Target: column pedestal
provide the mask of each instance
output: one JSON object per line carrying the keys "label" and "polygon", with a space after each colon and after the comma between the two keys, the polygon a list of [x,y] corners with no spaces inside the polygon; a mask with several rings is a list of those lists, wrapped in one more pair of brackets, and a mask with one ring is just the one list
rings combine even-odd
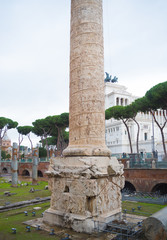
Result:
{"label": "column pedestal", "polygon": [[120,191],[124,184],[123,170],[123,166],[119,164],[116,158],[104,157],[80,157],[66,157],[58,159],[52,159],[47,175],[49,176],[49,187],[52,192],[51,199],[51,204],[49,209],[44,212],[44,223],[70,228],[76,231],[91,233],[94,231],[98,221],[101,223],[99,227],[105,228],[106,224],[113,219],[117,219],[120,217],[121,209],[121,191]]}

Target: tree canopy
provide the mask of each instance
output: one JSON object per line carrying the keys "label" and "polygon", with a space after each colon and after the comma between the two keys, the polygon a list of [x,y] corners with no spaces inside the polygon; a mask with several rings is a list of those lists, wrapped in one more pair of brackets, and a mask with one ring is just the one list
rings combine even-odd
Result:
{"label": "tree canopy", "polygon": [[26,136],[32,131],[33,127],[31,126],[18,126],[17,129],[19,133]]}
{"label": "tree canopy", "polygon": [[18,124],[17,122],[12,120],[8,118],[2,117],[0,117],[0,136],[2,139],[4,135],[8,129],[16,128]]}
{"label": "tree canopy", "polygon": [[[167,106],[167,82],[163,82],[156,85],[146,92],[145,96],[134,101],[133,105],[137,108],[138,112],[149,112],[152,114],[154,121],[158,127],[160,131],[162,139],[162,143],[164,151],[164,154],[167,155],[166,147],[165,142],[164,129],[167,123],[167,118],[166,114]],[[160,123],[157,117],[156,112],[159,109],[163,110],[162,111],[163,122]]]}
{"label": "tree canopy", "polygon": [[[65,130],[69,125],[69,113],[63,113],[59,115],[49,116],[43,119],[38,119],[32,123],[34,127],[33,129],[33,133],[37,134],[36,135],[41,137],[41,139],[43,146],[46,145],[48,150],[48,145],[50,145],[50,140],[53,143],[54,139],[56,141],[55,144],[52,144],[57,146],[57,149],[61,154],[64,146],[64,142],[66,142],[68,137],[67,132],[66,134]],[[54,137],[55,138],[50,138],[50,137]]]}
{"label": "tree canopy", "polygon": [[[33,149],[33,145],[31,140],[30,133],[32,132],[33,128],[33,126],[18,126],[17,129],[19,133],[19,134],[27,136],[29,140],[31,145],[31,149]],[[19,142],[19,147],[20,145],[20,140]]]}
{"label": "tree canopy", "polygon": [[16,128],[18,124],[17,122],[12,120],[8,118],[2,117],[0,117],[0,162],[1,160],[1,152],[2,140],[4,136],[7,131],[8,130],[14,128]]}
{"label": "tree canopy", "polygon": [[149,101],[154,107],[154,108],[159,109],[157,108],[165,109],[166,111],[167,107],[167,81],[165,82],[163,82],[158,84],[154,86],[149,90],[147,91],[145,95],[146,97]]}
{"label": "tree canopy", "polygon": [[[128,130],[128,127],[127,122],[131,119],[133,119],[136,123],[138,127],[137,135],[137,139],[136,144],[137,142],[136,148],[137,146],[137,152],[139,151],[138,148],[139,131],[140,129],[139,123],[137,122],[136,117],[137,113],[141,112],[146,113],[150,112],[152,115],[155,122],[159,128],[161,133],[163,146],[165,155],[167,154],[166,151],[164,132],[163,132],[165,125],[166,127],[167,119],[166,111],[167,109],[167,82],[163,82],[156,85],[146,92],[145,96],[137,99],[129,105],[127,106],[115,106],[110,108],[106,110],[105,115],[106,119],[110,119],[112,117],[116,119],[117,120],[122,120],[126,127],[128,132],[129,142],[131,142],[130,138],[130,134]],[[157,116],[156,112],[158,109],[162,109],[161,116],[161,120],[163,116],[163,122],[160,123],[156,117]]]}

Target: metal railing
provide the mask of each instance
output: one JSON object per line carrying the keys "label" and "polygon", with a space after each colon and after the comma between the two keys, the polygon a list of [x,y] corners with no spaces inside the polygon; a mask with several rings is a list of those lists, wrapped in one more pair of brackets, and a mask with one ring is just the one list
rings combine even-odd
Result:
{"label": "metal railing", "polygon": [[160,192],[131,192],[127,190],[129,189],[126,189],[122,190],[122,201],[129,201],[142,202],[146,203],[159,204],[163,205],[167,203],[167,194],[163,195],[160,194]]}
{"label": "metal railing", "polygon": [[156,162],[156,168],[161,169],[167,168],[167,162],[165,161],[161,161],[163,162]]}
{"label": "metal railing", "polygon": [[[31,158],[27,159],[22,159],[24,158],[20,159],[19,158],[19,163],[32,163],[33,161]],[[46,159],[48,158],[39,158],[39,162],[48,162],[51,161]],[[7,159],[4,160],[3,158],[0,162],[3,163],[11,162],[12,160],[11,159],[5,160]]]}
{"label": "metal railing", "polygon": [[[140,161],[135,161],[131,160],[130,162],[129,160],[129,168],[145,169],[167,169],[167,161],[155,161],[155,164],[152,163],[153,160],[148,161],[138,160]],[[128,168],[127,165],[128,164],[125,164],[125,168]]]}
{"label": "metal railing", "polygon": [[94,228],[95,232],[100,233],[100,232],[112,234],[112,239],[125,240],[136,240],[140,235],[142,231],[142,226],[143,218],[139,216],[138,217],[136,216],[131,215],[131,216],[125,213],[122,213],[119,220],[114,220],[106,224],[106,222],[98,221],[94,221]]}
{"label": "metal railing", "polygon": [[152,163],[151,162],[139,161],[130,161],[130,163],[129,167],[132,168],[147,169],[151,169],[152,167]]}

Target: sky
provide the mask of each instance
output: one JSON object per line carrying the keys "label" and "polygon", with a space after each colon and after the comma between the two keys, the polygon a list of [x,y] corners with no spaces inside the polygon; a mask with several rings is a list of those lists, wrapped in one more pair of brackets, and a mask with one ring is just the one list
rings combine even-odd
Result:
{"label": "sky", "polygon": [[[19,126],[30,125],[37,119],[44,118],[50,115],[56,115],[69,111],[69,62],[70,40],[70,0],[0,0],[0,104],[0,116],[10,118],[19,123]],[[118,83],[127,87],[127,91],[136,96],[142,97],[153,86],[161,82],[167,81],[167,0],[103,0],[104,32],[104,70],[112,75],[118,77]],[[17,130],[9,130],[8,135],[13,142],[18,142],[18,135]],[[40,140],[33,133],[31,136],[34,146]],[[31,146],[26,136],[22,144]]]}

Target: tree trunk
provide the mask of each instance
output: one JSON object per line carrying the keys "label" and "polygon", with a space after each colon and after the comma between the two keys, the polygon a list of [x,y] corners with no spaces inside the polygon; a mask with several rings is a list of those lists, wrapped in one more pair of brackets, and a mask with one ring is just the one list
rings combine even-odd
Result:
{"label": "tree trunk", "polygon": [[125,121],[123,118],[122,120],[127,130],[129,143],[130,147],[130,150],[132,154],[133,152],[131,140],[129,129],[129,128],[126,122],[127,122],[127,120]]}
{"label": "tree trunk", "polygon": [[46,144],[47,156],[47,160],[49,160],[49,148],[47,139],[47,135],[45,138]]}
{"label": "tree trunk", "polygon": [[137,122],[135,118],[133,118],[133,120],[137,125],[137,131],[136,144],[136,148],[138,155],[139,153],[139,140],[140,126],[138,122]]}
{"label": "tree trunk", "polygon": [[164,133],[163,130],[167,122],[166,118],[164,116],[165,120],[165,121],[162,127],[160,125],[156,119],[155,115],[155,111],[151,111],[151,113],[153,116],[155,122],[159,128],[161,133],[163,148],[165,156],[167,155],[165,141]]}
{"label": "tree trunk", "polygon": [[31,150],[32,152],[31,155],[33,159],[33,146],[32,142],[30,138],[30,134],[27,135],[31,145]]}
{"label": "tree trunk", "polygon": [[4,131],[1,129],[0,130],[0,175],[1,177],[2,169],[1,165],[2,155],[2,140],[4,136],[7,131],[7,128],[5,128]]}
{"label": "tree trunk", "polygon": [[[19,161],[19,158],[20,146],[23,140],[23,136],[19,133],[19,140],[18,138],[19,143],[18,148],[17,158]],[[21,136],[20,137],[20,135],[21,135]],[[21,139],[20,140],[20,138],[21,138]]]}
{"label": "tree trunk", "polygon": [[44,138],[45,137],[41,136],[42,147],[44,148]]}
{"label": "tree trunk", "polygon": [[167,155],[165,141],[165,137],[164,136],[163,129],[160,128],[162,139],[163,146],[165,157]]}

